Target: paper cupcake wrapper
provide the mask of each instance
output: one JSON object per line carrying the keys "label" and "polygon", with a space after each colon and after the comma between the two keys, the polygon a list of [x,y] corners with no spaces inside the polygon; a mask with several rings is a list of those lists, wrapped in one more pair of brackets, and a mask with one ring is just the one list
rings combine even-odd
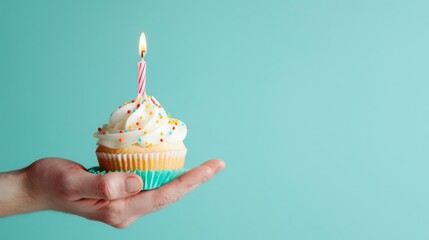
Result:
{"label": "paper cupcake wrapper", "polygon": [[127,172],[136,174],[140,176],[143,181],[144,185],[142,189],[143,190],[149,190],[161,187],[161,186],[170,182],[174,180],[181,175],[187,171],[187,169],[170,170],[152,171],[129,170],[127,171],[123,170],[111,171],[106,171],[99,169],[101,168],[97,166],[89,169],[88,168],[88,172],[95,174],[105,174],[109,172]]}
{"label": "paper cupcake wrapper", "polygon": [[97,157],[100,165],[102,169],[106,169],[111,171],[122,170],[134,170],[138,169],[144,171],[148,171],[175,170],[183,168],[187,150],[185,148],[184,150],[164,152],[144,153],[123,153],[115,154],[111,153],[97,152]]}

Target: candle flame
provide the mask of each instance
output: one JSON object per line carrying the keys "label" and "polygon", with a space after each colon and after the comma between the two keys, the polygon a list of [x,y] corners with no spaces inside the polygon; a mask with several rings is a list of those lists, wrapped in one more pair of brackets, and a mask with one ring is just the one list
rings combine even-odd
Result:
{"label": "candle flame", "polygon": [[143,57],[145,53],[146,55],[147,50],[147,46],[146,39],[144,32],[142,32],[140,37],[139,46],[139,53],[141,56],[142,57]]}

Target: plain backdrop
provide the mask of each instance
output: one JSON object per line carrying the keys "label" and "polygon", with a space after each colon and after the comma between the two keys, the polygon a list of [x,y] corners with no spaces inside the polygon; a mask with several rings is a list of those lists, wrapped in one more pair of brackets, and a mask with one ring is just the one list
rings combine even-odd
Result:
{"label": "plain backdrop", "polygon": [[125,101],[133,99],[137,93],[138,40],[141,32],[145,31],[148,43],[147,64],[147,92],[157,98],[171,115],[182,120],[190,127],[185,144],[189,147],[186,167],[191,168],[210,158],[223,158],[228,167],[211,181],[168,208],[140,219],[127,229],[120,230],[75,216],[49,211],[0,219],[1,239],[206,239],[316,239],[320,240],[429,239],[429,163],[428,159],[429,133],[429,27],[428,1],[333,1],[225,1],[47,1],[0,0],[0,6],[0,172],[21,168],[42,157],[53,156],[71,159],[87,167],[96,165],[94,131],[108,120],[110,113]]}

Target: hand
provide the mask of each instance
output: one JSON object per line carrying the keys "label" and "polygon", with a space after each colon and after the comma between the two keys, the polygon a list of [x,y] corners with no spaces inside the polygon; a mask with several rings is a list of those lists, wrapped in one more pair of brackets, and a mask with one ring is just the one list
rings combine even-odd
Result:
{"label": "hand", "polygon": [[[41,210],[55,210],[82,216],[89,219],[103,222],[117,228],[125,228],[140,217],[158,210],[178,200],[201,184],[208,180],[225,167],[223,160],[210,160],[199,166],[187,172],[175,180],[157,189],[141,192],[143,184],[141,179],[138,175],[130,173],[108,173],[104,175],[95,175],[87,172],[83,166],[71,161],[55,158],[46,158],[37,161],[25,169],[22,174],[28,194],[29,203],[31,207],[23,210],[22,212],[27,212]],[[0,206],[0,216],[2,215]],[[12,215],[7,213],[3,215]]]}

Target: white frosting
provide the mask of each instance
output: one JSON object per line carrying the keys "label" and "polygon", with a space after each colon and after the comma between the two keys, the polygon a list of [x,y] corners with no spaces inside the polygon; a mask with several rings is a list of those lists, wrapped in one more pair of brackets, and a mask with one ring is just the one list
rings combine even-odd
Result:
{"label": "white frosting", "polygon": [[118,109],[112,113],[108,124],[105,124],[94,136],[100,139],[97,144],[105,146],[109,148],[114,149],[126,147],[136,143],[143,147],[148,147],[164,143],[178,143],[183,142],[187,134],[187,126],[179,120],[170,118],[162,107],[153,96],[151,97],[146,95],[143,97],[139,96],[130,103],[126,103]]}

